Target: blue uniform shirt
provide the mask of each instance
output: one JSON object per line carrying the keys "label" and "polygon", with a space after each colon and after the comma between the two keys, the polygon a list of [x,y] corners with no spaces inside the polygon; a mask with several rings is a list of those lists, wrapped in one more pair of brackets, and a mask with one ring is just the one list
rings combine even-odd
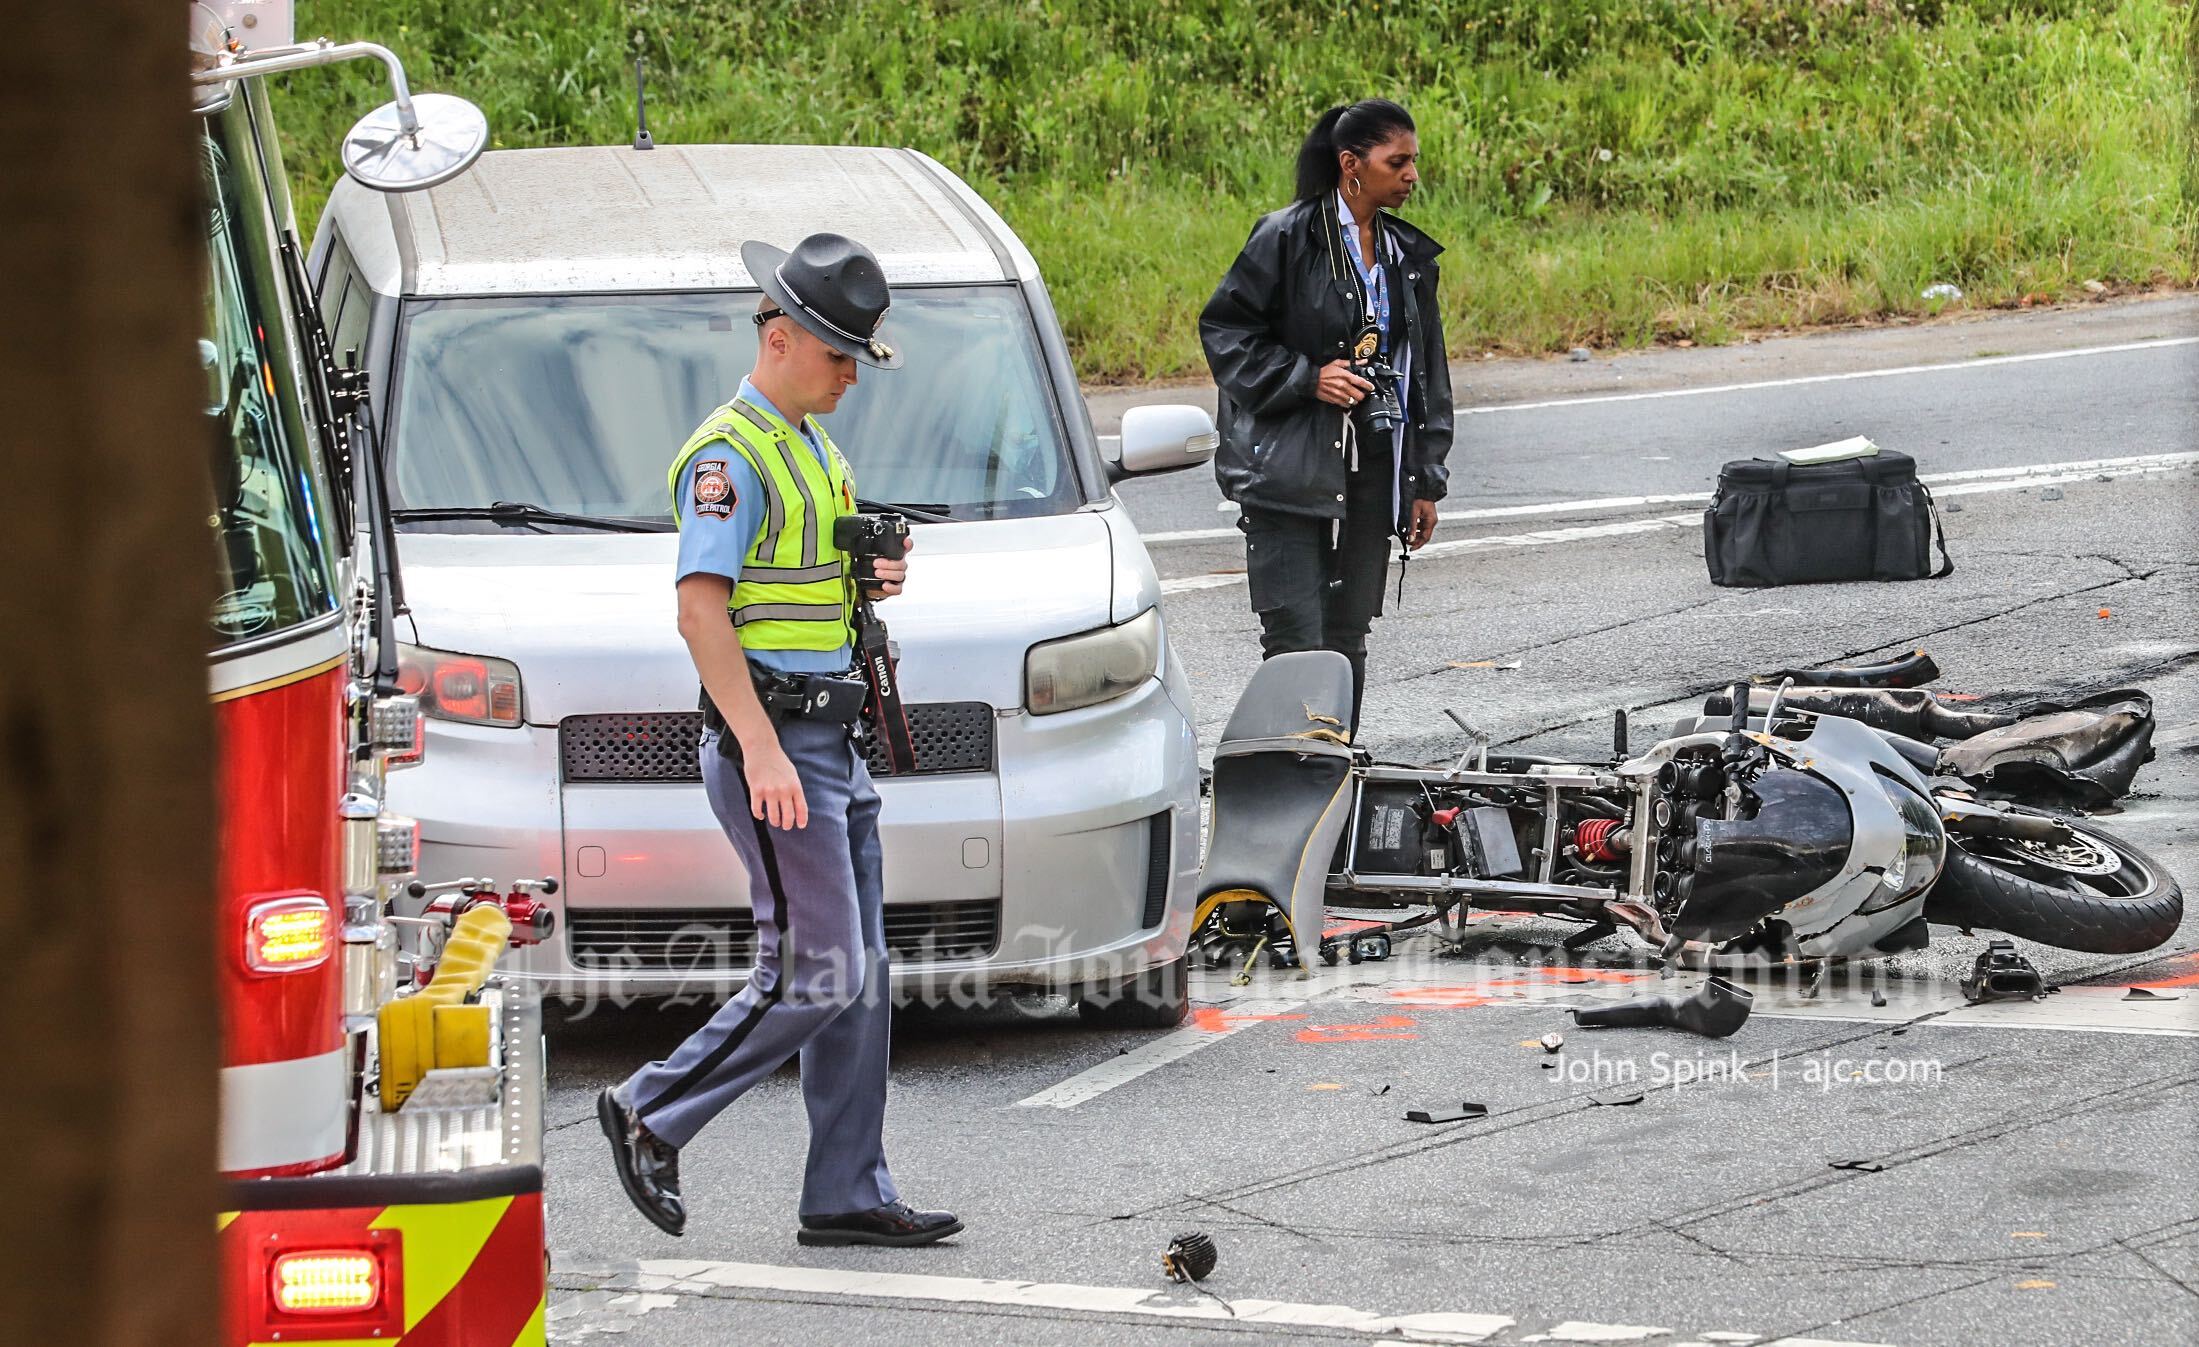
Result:
{"label": "blue uniform shirt", "polygon": [[[717,575],[736,582],[765,522],[764,485],[756,469],[732,448],[704,447],[683,471],[677,496],[680,532],[676,581],[694,574]],[[748,660],[759,666],[779,672],[839,672],[853,664],[852,649],[844,645],[837,651],[777,650],[747,649]],[[695,512],[694,478],[706,463],[722,470],[731,486],[731,510],[729,514]],[[792,424],[745,378],[736,396],[788,424]],[[827,462],[824,449],[805,423],[797,428],[799,436],[821,463]]]}

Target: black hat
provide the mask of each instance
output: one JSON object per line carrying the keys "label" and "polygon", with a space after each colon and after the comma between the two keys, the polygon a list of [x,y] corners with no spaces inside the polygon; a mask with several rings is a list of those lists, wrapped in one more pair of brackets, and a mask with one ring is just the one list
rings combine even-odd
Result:
{"label": "black hat", "polygon": [[899,354],[879,337],[880,322],[890,306],[890,294],[882,268],[869,248],[837,233],[816,233],[800,241],[791,254],[756,239],[741,244],[743,264],[771,301],[802,327],[838,351],[877,368],[894,369],[902,363]]}

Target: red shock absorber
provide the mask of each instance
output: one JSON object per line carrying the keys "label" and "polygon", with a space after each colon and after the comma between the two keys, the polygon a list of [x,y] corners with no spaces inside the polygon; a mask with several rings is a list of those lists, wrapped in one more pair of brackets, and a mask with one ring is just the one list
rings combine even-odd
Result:
{"label": "red shock absorber", "polygon": [[1573,835],[1574,844],[1581,858],[1592,863],[1616,861],[1629,849],[1629,838],[1622,830],[1622,821],[1606,818],[1594,818],[1582,822],[1575,827]]}

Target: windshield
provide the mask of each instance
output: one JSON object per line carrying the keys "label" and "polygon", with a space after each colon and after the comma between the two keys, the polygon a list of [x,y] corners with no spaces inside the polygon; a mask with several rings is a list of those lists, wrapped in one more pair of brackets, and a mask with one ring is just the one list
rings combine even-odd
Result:
{"label": "windshield", "polygon": [[[694,429],[735,391],[754,363],[756,291],[631,296],[556,296],[410,301],[406,307],[392,437],[396,502],[401,508],[480,507],[508,500],[586,516],[670,520],[666,470]],[[860,369],[860,380],[824,424],[854,468],[858,492],[867,499],[920,506],[965,520],[1066,513],[1081,503],[1028,314],[1014,286],[897,289],[885,334],[905,355],[899,370]],[[407,526],[496,531],[498,523],[459,521]]]}
{"label": "windshield", "polygon": [[209,274],[205,334],[200,343],[213,445],[214,526],[222,592],[211,615],[218,646],[258,638],[323,616],[337,609],[337,549],[319,457],[313,452],[290,350],[291,332],[264,185],[255,158],[245,98],[236,98],[223,113],[205,122],[202,142]]}

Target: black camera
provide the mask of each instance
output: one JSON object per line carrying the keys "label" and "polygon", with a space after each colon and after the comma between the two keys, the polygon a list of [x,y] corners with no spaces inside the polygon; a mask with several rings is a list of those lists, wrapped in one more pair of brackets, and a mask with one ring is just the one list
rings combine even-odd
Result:
{"label": "black camera", "polygon": [[867,590],[876,589],[875,561],[879,559],[899,559],[905,556],[909,529],[908,520],[897,514],[875,513],[857,513],[840,516],[835,520],[833,538],[835,547],[853,558],[857,582]]}
{"label": "black camera", "polygon": [[1383,358],[1380,352],[1380,331],[1371,324],[1362,331],[1353,349],[1352,372],[1371,383],[1373,387],[1356,409],[1363,418],[1369,433],[1388,438],[1405,419],[1400,391],[1400,372]]}

